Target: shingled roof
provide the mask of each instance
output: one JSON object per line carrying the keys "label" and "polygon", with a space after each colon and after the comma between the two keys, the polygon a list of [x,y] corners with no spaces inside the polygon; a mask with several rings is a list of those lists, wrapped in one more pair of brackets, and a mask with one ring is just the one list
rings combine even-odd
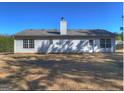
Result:
{"label": "shingled roof", "polygon": [[[69,30],[67,31],[67,35],[65,36],[97,36],[95,37],[100,36],[115,36],[113,33],[106,30],[100,29],[95,29],[91,30],[93,29],[87,30],[81,30],[83,29],[76,30],[72,29],[74,30]],[[32,29],[27,29],[29,30],[24,30],[15,34],[15,37],[22,36],[61,36],[60,33],[60,31],[55,29],[47,29],[49,30],[40,29],[42,30],[38,29],[40,30]]]}

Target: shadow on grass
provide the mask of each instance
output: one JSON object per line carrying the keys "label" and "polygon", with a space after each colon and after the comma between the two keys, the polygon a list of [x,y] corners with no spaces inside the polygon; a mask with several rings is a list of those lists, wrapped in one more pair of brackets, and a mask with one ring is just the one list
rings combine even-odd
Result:
{"label": "shadow on grass", "polygon": [[[76,82],[82,83],[87,82],[88,79],[82,78],[85,76],[94,77],[90,79],[90,82],[93,82],[100,85],[100,86],[104,86],[107,84],[116,88],[120,90],[122,90],[122,86],[115,86],[117,85],[109,81],[106,81],[106,79],[121,80],[123,80],[123,66],[122,57],[119,56],[115,54],[105,54],[103,59],[105,58],[111,60],[104,62],[99,62],[101,61],[100,59],[98,63],[97,61],[92,62],[88,61],[88,58],[87,61],[83,61],[81,62],[77,60],[78,61],[62,59],[58,61],[54,60],[47,60],[40,58],[36,56],[36,60],[31,60],[27,57],[25,60],[21,60],[17,58],[19,57],[15,57],[16,60],[12,62],[8,61],[6,61],[9,66],[14,66],[21,67],[20,69],[13,74],[14,75],[7,78],[11,80],[13,79],[15,83],[13,83],[13,86],[16,87],[21,86],[16,84],[19,80],[25,80],[26,84],[26,87],[27,85],[28,89],[19,89],[22,90],[47,90],[48,87],[53,85],[55,80],[58,78],[62,78],[61,77],[73,80]],[[33,69],[34,68],[43,68],[48,70],[48,72],[46,76],[40,77],[38,79],[32,80],[27,80],[23,79],[26,78],[24,77],[30,74],[27,70],[29,69]],[[47,80],[47,84],[42,84],[42,83],[44,79]],[[112,55],[116,55],[117,57],[118,58],[111,56]],[[42,73],[38,73],[38,75],[42,75]],[[41,84],[38,83],[42,82],[41,83]],[[84,90],[86,89],[81,89]],[[37,74],[36,72],[35,74]],[[73,90],[75,90],[74,88]]]}

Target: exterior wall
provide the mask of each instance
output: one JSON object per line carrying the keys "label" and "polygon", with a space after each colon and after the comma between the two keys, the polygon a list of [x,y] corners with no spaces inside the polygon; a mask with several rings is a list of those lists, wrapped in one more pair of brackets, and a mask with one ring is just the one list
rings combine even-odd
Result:
{"label": "exterior wall", "polygon": [[35,48],[23,48],[23,40],[14,40],[14,53],[35,53]]}
{"label": "exterior wall", "polygon": [[90,46],[89,44],[89,40],[87,39],[76,39],[78,40],[74,39],[76,40],[66,39],[56,39],[52,40],[36,40],[34,41],[35,45],[35,48],[23,48],[23,40],[15,40],[14,47],[15,47],[14,50],[15,53],[76,53],[91,52],[114,52],[115,48],[115,42],[113,38],[112,40],[112,46],[111,48],[103,49],[105,48],[100,48],[100,40],[98,39],[94,39],[94,43],[93,46]]}

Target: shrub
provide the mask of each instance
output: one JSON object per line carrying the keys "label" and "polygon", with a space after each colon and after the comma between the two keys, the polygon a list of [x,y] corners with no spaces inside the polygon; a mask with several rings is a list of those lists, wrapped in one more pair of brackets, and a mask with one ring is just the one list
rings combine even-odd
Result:
{"label": "shrub", "polygon": [[13,52],[14,48],[14,38],[10,36],[1,35],[0,38],[0,52]]}

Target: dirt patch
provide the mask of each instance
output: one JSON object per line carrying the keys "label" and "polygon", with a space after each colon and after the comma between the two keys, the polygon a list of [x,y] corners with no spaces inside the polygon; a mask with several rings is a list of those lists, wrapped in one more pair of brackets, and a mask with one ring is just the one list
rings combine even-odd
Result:
{"label": "dirt patch", "polygon": [[11,86],[11,90],[123,90],[123,58],[123,54],[121,53],[95,53],[91,54],[89,53],[86,53],[82,54],[1,54],[0,57],[0,81],[6,81],[6,87],[7,85]]}

